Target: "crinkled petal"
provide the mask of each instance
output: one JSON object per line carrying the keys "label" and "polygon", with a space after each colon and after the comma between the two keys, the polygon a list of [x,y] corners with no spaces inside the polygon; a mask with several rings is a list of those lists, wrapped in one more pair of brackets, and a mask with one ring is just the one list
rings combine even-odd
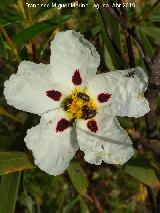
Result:
{"label": "crinkled petal", "polygon": [[[96,99],[101,111],[106,114],[116,116],[121,116],[138,117],[142,116],[148,112],[149,110],[149,104],[147,100],[144,96],[144,91],[146,90],[148,82],[148,78],[142,68],[138,67],[135,68],[126,70],[122,70],[112,71],[104,74],[100,74],[94,77],[92,81],[89,83],[88,88],[88,92]],[[107,101],[103,103],[99,103],[98,100],[98,95],[104,93],[109,94],[110,96]]]}
{"label": "crinkled petal", "polygon": [[63,83],[68,84],[72,89],[73,87],[74,86],[81,85],[85,86],[89,79],[90,80],[95,74],[96,76],[97,67],[98,67],[100,63],[100,59],[99,55],[94,47],[90,42],[85,39],[83,35],[78,32],[73,31],[71,30],[67,30],[69,31],[61,32],[57,33],[54,39],[51,44],[51,65],[53,69],[53,75],[57,81]]}
{"label": "crinkled petal", "polygon": [[9,80],[7,80],[4,84],[4,94],[8,104],[13,106],[17,108],[18,109],[37,114],[41,114],[49,110],[59,108],[60,104],[60,101],[55,101],[51,98],[48,97],[46,92],[55,89],[53,90],[58,90],[63,91],[64,87],[59,87],[61,86],[55,83],[54,83],[50,65],[40,64],[36,64],[32,62],[26,61],[22,61],[24,62],[21,62],[18,68],[18,72],[16,74],[12,74]]}
{"label": "crinkled petal", "polygon": [[103,161],[110,164],[119,164],[121,165],[128,161],[133,155],[134,153],[132,146],[132,143],[126,132],[120,125],[116,118],[108,116],[104,117],[105,116],[101,114],[97,114],[97,115],[94,119],[96,122],[97,127],[97,131],[96,132],[92,131],[87,127],[89,121],[84,120],[80,120],[77,124],[77,136],[78,142],[80,149],[84,152],[86,161],[92,164],[100,165]]}
{"label": "crinkled petal", "polygon": [[69,164],[70,159],[71,160],[75,153],[78,148],[76,137],[76,132],[74,128],[69,127],[65,129],[62,131],[57,131],[57,125],[59,121],[63,118],[67,119],[63,111],[59,109],[60,110],[49,111],[51,112],[46,113],[41,117],[40,124],[32,128],[27,131],[27,135],[24,140],[25,140],[27,146],[32,152],[34,157],[35,163],[39,168],[49,174],[53,175],[57,175],[62,174]]}

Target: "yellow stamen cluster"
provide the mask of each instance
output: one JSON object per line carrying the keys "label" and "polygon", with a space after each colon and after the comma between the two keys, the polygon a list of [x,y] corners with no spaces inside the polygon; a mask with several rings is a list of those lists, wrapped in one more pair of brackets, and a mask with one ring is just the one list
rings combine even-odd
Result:
{"label": "yellow stamen cluster", "polygon": [[[92,112],[92,115],[94,111],[95,114],[97,107],[95,101],[92,99],[87,95],[88,98],[85,98],[86,93],[80,92],[76,90],[72,93],[72,94],[70,98],[71,98],[72,102],[67,104],[67,112],[71,113],[73,117],[78,119],[89,116],[93,117],[95,117],[91,115]],[[78,95],[81,94],[81,96]],[[83,96],[84,94],[84,98]]]}

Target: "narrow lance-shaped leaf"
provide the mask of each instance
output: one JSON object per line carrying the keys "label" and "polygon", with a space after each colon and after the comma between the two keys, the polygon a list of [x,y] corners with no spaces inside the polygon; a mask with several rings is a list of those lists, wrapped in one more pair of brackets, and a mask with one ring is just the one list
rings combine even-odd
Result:
{"label": "narrow lance-shaped leaf", "polygon": [[16,201],[17,195],[19,184],[19,183],[21,172],[17,172],[12,174],[2,176],[1,178],[0,187],[0,213],[13,213],[15,208]]}
{"label": "narrow lance-shaped leaf", "polygon": [[127,162],[124,168],[125,172],[147,185],[153,187],[160,187],[160,183],[157,177],[156,176],[155,172],[151,165],[149,161],[144,158],[140,156],[139,157],[133,158]]}
{"label": "narrow lance-shaped leaf", "polygon": [[107,66],[109,70],[115,70],[115,68],[113,62],[109,53],[105,45],[104,46],[104,58],[106,65]]}
{"label": "narrow lance-shaped leaf", "polygon": [[142,26],[140,26],[141,29],[143,33],[152,38],[156,40],[154,41],[160,42],[160,28],[157,27],[153,25],[145,24]]}
{"label": "narrow lance-shaped leaf", "polygon": [[89,211],[86,204],[85,203],[80,195],[77,195],[79,196],[75,196],[77,197],[75,198],[66,206],[64,208],[62,212],[63,213],[70,213],[73,207],[78,203],[79,203],[80,207],[80,211],[78,212],[83,213],[89,213]]}
{"label": "narrow lance-shaped leaf", "polygon": [[14,15],[10,16],[6,15],[8,16],[2,17],[1,15],[0,20],[0,25],[3,26],[3,27],[11,24],[20,23],[24,21],[24,18],[20,16],[12,16]]}
{"label": "narrow lance-shaped leaf", "polygon": [[152,15],[149,17],[150,22],[160,22],[160,13]]}
{"label": "narrow lance-shaped leaf", "polygon": [[142,43],[143,43],[144,48],[147,54],[151,57],[153,57],[154,53],[152,46],[146,35],[145,35],[141,29],[142,28],[137,28],[138,34],[140,38]]}
{"label": "narrow lance-shaped leaf", "polygon": [[79,202],[79,196],[78,196],[75,198],[66,206],[64,208],[62,211],[62,213],[70,213],[72,208]]}
{"label": "narrow lance-shaped leaf", "polygon": [[112,44],[108,34],[105,30],[104,24],[100,15],[99,14],[101,28],[102,36],[104,40],[105,45],[108,51],[108,53],[109,53],[113,63],[116,69],[123,69],[125,66],[125,64],[123,60],[122,61],[122,57],[121,59],[118,52],[117,53],[118,49],[117,48],[117,52],[115,48],[115,47],[113,43]]}
{"label": "narrow lance-shaped leaf", "polygon": [[18,171],[30,169],[34,168],[34,166],[29,157],[26,153],[20,152],[0,152],[0,175],[2,175],[12,173]]}
{"label": "narrow lance-shaped leaf", "polygon": [[53,19],[49,19],[41,22],[38,22],[31,26],[25,29],[18,34],[14,39],[14,43],[16,46],[22,44],[43,32],[47,32],[54,28],[54,27],[58,26],[63,23],[72,18],[73,17],[69,15],[65,15],[63,16],[59,16]]}
{"label": "narrow lance-shaped leaf", "polygon": [[23,121],[18,118],[7,111],[2,107],[0,107],[0,116],[4,116],[9,118],[12,119],[12,120],[23,124]]}
{"label": "narrow lance-shaped leaf", "polygon": [[[120,34],[120,28],[119,24],[115,18],[111,15],[108,13],[106,15],[108,19],[108,22],[110,30],[112,37],[113,40],[120,52],[120,53],[122,52],[121,47],[122,49],[121,45]],[[111,4],[109,0],[107,1],[108,5],[109,3]]]}
{"label": "narrow lance-shaped leaf", "polygon": [[49,31],[44,39],[41,43],[39,50],[41,59],[42,57],[48,42],[53,32],[52,30],[50,31]]}
{"label": "narrow lance-shaped leaf", "polygon": [[89,210],[82,197],[80,195],[79,197],[80,207],[81,213],[89,213]]}
{"label": "narrow lance-shaped leaf", "polygon": [[8,58],[7,49],[6,51],[5,43],[1,34],[0,32],[0,55],[6,59],[8,59]]}
{"label": "narrow lance-shaped leaf", "polygon": [[79,194],[84,195],[85,195],[86,191],[87,191],[88,183],[86,176],[83,170],[79,164],[78,162],[71,162],[68,168],[68,173],[71,180],[74,186],[79,193]]}

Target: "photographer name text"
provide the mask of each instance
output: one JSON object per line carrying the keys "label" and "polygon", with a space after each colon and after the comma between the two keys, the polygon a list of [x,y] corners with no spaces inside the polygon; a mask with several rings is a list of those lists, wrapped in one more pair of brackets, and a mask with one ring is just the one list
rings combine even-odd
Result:
{"label": "photographer name text", "polygon": [[[72,2],[74,3],[49,3],[51,4],[47,3],[36,3],[38,4],[32,3],[26,3],[27,8],[28,7],[35,8],[40,7],[47,8],[51,7],[52,8],[56,8],[60,9],[65,8],[85,8],[89,5],[85,3]],[[122,7],[136,7],[136,4],[134,3],[129,2],[127,3],[121,3],[123,4],[117,3],[113,3],[112,5],[106,4],[101,4],[103,5],[98,4],[94,4],[91,6],[97,9],[99,9],[101,7],[114,7],[112,8],[117,7],[117,8]]]}

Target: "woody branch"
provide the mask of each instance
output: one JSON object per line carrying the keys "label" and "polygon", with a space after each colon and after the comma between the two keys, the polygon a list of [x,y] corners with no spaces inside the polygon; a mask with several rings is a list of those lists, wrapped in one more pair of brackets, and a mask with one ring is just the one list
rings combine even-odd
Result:
{"label": "woody branch", "polygon": [[160,47],[157,51],[152,59],[150,59],[145,51],[145,50],[141,41],[137,35],[135,26],[130,27],[127,20],[122,16],[116,12],[115,11],[112,7],[103,7],[103,0],[95,0],[95,3],[98,3],[100,6],[100,11],[104,12],[100,14],[103,14],[107,12],[115,18],[118,22],[123,30],[127,32],[133,39],[134,40],[137,47],[141,54],[149,74],[149,84],[146,92],[145,95],[149,102],[150,106],[150,111],[145,117],[147,128],[147,133],[149,138],[154,139],[160,139],[160,134],[158,130],[157,129],[157,117],[156,113],[157,105],[157,99],[158,93],[160,89]]}

